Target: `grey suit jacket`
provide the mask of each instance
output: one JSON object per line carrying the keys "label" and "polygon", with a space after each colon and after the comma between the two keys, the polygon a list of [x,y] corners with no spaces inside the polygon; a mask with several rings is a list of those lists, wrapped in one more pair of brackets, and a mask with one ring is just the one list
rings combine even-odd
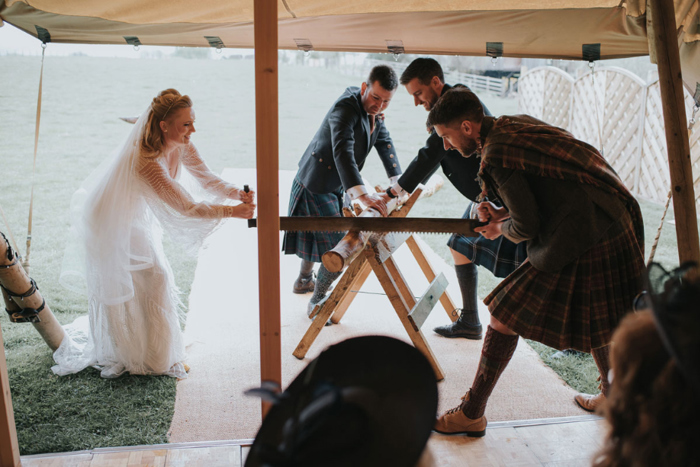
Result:
{"label": "grey suit jacket", "polygon": [[308,190],[314,193],[330,193],[340,188],[347,189],[363,183],[360,172],[372,147],[375,147],[381,159],[388,177],[401,174],[401,169],[393,142],[382,119],[376,119],[374,131],[370,134],[369,116],[361,105],[360,87],[349,87],[333,105],[325,117],[319,129],[300,160],[297,177]]}

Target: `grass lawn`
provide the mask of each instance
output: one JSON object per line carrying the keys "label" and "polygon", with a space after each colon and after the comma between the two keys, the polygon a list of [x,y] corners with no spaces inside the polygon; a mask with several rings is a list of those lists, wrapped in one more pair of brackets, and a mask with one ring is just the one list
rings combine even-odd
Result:
{"label": "grass lawn", "polygon": [[[86,299],[60,287],[58,280],[68,227],[67,216],[71,195],[96,166],[126,137],[131,127],[116,117],[139,115],[158,91],[172,86],[193,97],[197,114],[197,134],[192,138],[215,173],[226,167],[255,167],[253,63],[249,60],[148,60],[81,57],[53,57],[49,46],[45,65],[42,121],[35,181],[34,224],[30,271],[60,323],[68,323],[87,311]],[[21,454],[80,450],[94,447],[165,443],[174,407],[176,380],[166,377],[123,376],[114,380],[104,380],[92,369],[65,378],[51,374],[51,353],[31,325],[11,324],[5,313],[0,313],[0,326],[3,334]],[[31,181],[36,101],[40,64],[40,57],[0,56],[0,81],[7,84],[0,90],[0,112],[7,117],[0,129],[0,201],[23,254]],[[331,103],[350,85],[360,85],[361,79],[325,69],[284,66],[280,68],[280,169],[293,170]],[[426,114],[400,89],[385,115],[402,163],[406,166],[428,135],[423,131]],[[465,208],[465,199],[449,184],[432,198],[417,204],[412,215],[459,217]],[[558,359],[559,373],[576,389],[590,390],[596,385],[590,358]],[[186,302],[197,259],[186,256],[174,246],[166,243],[166,251]],[[667,224],[657,258],[669,266],[677,262],[673,226]],[[648,225],[648,247],[659,222],[661,207],[648,203],[642,204]],[[494,114],[516,113],[516,101],[482,96]],[[371,156],[363,172],[373,183],[387,183],[378,158]],[[451,264],[445,235],[425,235],[425,240]],[[479,296],[484,297],[498,282],[487,271],[480,274]],[[552,349],[535,347],[547,362]]]}

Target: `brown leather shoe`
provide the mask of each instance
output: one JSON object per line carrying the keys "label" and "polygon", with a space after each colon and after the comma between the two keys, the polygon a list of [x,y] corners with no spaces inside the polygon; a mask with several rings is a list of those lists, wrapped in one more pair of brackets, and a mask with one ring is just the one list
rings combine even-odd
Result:
{"label": "brown leather shoe", "polygon": [[579,393],[574,398],[575,402],[583,409],[589,412],[594,412],[598,410],[606,400],[605,394],[601,393],[594,395]]}
{"label": "brown leather shoe", "polygon": [[[446,412],[437,419],[433,430],[442,434],[464,434],[470,437],[484,437],[485,431],[487,424],[486,416],[482,416],[477,419],[470,419],[461,410],[463,403],[458,406]],[[463,399],[463,401],[468,400],[468,392]]]}
{"label": "brown leather shoe", "polygon": [[295,281],[293,287],[293,293],[298,294],[305,294],[314,291],[315,286],[314,273],[306,277],[299,275]]}

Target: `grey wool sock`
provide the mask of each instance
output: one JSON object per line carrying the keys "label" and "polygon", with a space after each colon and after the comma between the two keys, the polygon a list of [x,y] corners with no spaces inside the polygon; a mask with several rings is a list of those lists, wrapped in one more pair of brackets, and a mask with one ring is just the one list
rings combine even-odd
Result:
{"label": "grey wool sock", "polygon": [[311,298],[311,303],[317,303],[324,298],[328,290],[332,284],[342,273],[342,272],[333,273],[327,270],[323,264],[319,268],[317,275],[314,292]]}
{"label": "grey wool sock", "polygon": [[302,259],[300,270],[300,276],[305,278],[311,276],[315,263],[311,261],[309,261]]}

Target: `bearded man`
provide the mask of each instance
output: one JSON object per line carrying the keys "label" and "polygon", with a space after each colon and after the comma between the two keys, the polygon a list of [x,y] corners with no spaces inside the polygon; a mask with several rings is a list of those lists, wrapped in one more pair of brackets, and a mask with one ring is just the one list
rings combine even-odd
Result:
{"label": "bearded man", "polygon": [[515,351],[519,335],[561,350],[570,348],[592,354],[600,373],[602,393],[595,396],[577,394],[575,401],[586,410],[593,410],[603,402],[608,391],[609,345],[613,331],[624,315],[631,311],[634,298],[642,289],[644,230],[639,205],[617,175],[596,149],[565,131],[528,116],[504,116],[496,118],[485,116],[480,100],[471,91],[454,89],[442,96],[430,111],[428,122],[443,140],[445,149],[455,148],[465,156],[481,153],[480,178],[484,188],[502,202],[502,208],[483,201],[478,207],[479,219],[489,224],[475,229],[488,240],[503,236],[516,243],[527,241],[528,259],[493,290],[484,301],[492,317],[485,336],[478,370],[471,387],[457,407],[440,416],[434,425],[437,432],[483,436],[487,423],[484,413],[491,392]]}
{"label": "bearded man", "polygon": [[[482,339],[482,327],[478,313],[478,299],[477,295],[478,277],[477,265],[484,267],[497,277],[502,278],[514,271],[526,258],[526,242],[516,244],[503,237],[491,240],[482,236],[468,237],[454,233],[447,242],[454,261],[456,274],[462,297],[462,307],[457,321],[448,325],[437,327],[433,330],[443,337],[477,339]],[[432,128],[426,143],[395,184],[387,190],[387,197],[401,196],[406,192],[413,192],[420,183],[424,183],[441,167],[446,177],[469,202],[462,218],[476,217],[476,201],[482,190],[477,179],[481,157],[475,156],[463,157],[457,150],[445,149],[440,138]],[[439,98],[453,87],[445,83],[443,71],[439,63],[431,58],[418,58],[411,62],[401,76],[400,81],[414,100],[416,106],[421,105],[429,112]],[[487,108],[483,106],[486,115],[491,116]],[[454,87],[468,88],[458,84]]]}

